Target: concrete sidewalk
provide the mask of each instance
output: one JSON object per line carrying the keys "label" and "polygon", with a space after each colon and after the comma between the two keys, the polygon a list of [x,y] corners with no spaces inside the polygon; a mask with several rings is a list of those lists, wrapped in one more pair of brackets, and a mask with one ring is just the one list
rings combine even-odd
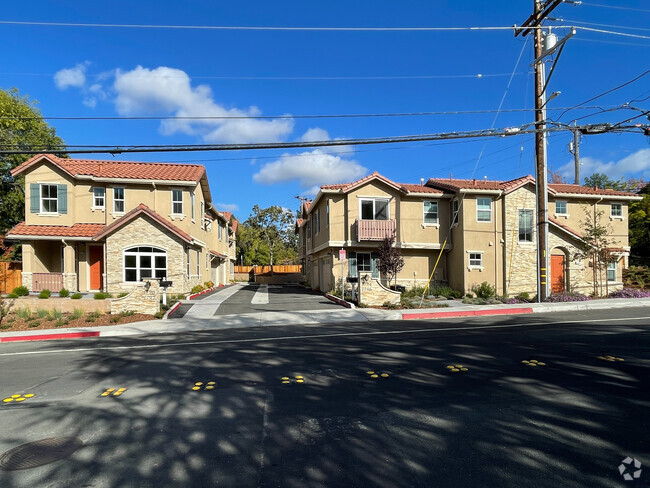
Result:
{"label": "concrete sidewalk", "polygon": [[262,312],[214,317],[207,319],[203,317],[187,317],[183,319],[155,320],[119,325],[34,331],[6,332],[0,333],[0,342],[9,342],[38,340],[69,339],[83,337],[106,337],[147,335],[237,328],[300,325],[319,325],[349,323],[368,323],[378,321],[391,321],[415,319],[428,319],[494,315],[511,315],[622,308],[650,307],[650,298],[638,299],[611,299],[593,300],[582,302],[482,305],[470,305],[459,302],[443,302],[454,305],[447,308],[440,308],[409,310],[386,310],[367,308],[288,312]]}

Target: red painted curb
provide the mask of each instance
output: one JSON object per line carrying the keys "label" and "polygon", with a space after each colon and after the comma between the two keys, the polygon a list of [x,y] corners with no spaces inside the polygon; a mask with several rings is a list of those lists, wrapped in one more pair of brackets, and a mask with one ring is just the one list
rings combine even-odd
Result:
{"label": "red painted curb", "polygon": [[215,290],[218,287],[212,287],[212,288],[204,290],[200,292],[193,294],[189,295],[187,299],[191,300],[196,297],[207,293]]}
{"label": "red painted curb", "polygon": [[92,337],[96,337],[100,336],[100,331],[93,331],[91,332],[79,332],[71,333],[49,334],[22,336],[8,337],[0,338],[0,342],[7,342],[30,341],[45,340],[66,339],[75,338]]}
{"label": "red painted curb", "polygon": [[466,311],[454,312],[438,312],[416,313],[410,313],[402,314],[402,320],[433,318],[449,318],[471,316],[502,315],[527,314],[533,313],[532,308],[528,307],[526,308],[516,308],[508,309],[486,310]]}
{"label": "red painted curb", "polygon": [[170,310],[169,309],[165,315],[167,318],[181,305],[181,302],[179,300]]}
{"label": "red painted curb", "polygon": [[349,308],[351,308],[351,304],[348,302],[332,295],[328,294],[324,294],[324,296],[330,300],[343,306]]}

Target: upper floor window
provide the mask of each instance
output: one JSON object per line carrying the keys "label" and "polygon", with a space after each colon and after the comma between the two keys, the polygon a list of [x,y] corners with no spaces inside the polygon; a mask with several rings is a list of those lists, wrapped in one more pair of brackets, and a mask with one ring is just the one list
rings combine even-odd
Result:
{"label": "upper floor window", "polygon": [[223,226],[221,222],[219,222],[218,225],[218,240],[221,241],[222,241],[223,237]]}
{"label": "upper floor window", "polygon": [[329,224],[329,200],[326,204],[326,226],[330,225]]}
{"label": "upper floor window", "polygon": [[306,225],[306,230],[307,240],[311,239],[311,221],[308,221]]}
{"label": "upper floor window", "polygon": [[200,268],[201,256],[201,252],[202,251],[198,250],[196,252],[196,275],[199,276],[200,276]]}
{"label": "upper floor window", "polygon": [[489,198],[477,198],[477,222],[492,222],[492,206],[491,208],[492,200]]}
{"label": "upper floor window", "polygon": [[183,212],[182,190],[178,189],[172,189],[172,214],[181,215]]}
{"label": "upper floor window", "polygon": [[314,214],[314,232],[316,236],[320,231],[320,209],[318,209]]}
{"label": "upper floor window", "polygon": [[423,224],[438,224],[438,202],[424,201],[423,204]]}
{"label": "upper floor window", "polygon": [[194,220],[195,220],[195,196],[193,190],[191,193],[190,191],[190,195],[191,215],[191,219]]}
{"label": "upper floor window", "polygon": [[93,208],[98,209],[105,209],[105,189],[101,187],[93,187]]}
{"label": "upper floor window", "polygon": [[533,210],[519,210],[519,242],[533,242]]}
{"label": "upper floor window", "polygon": [[40,184],[40,202],[41,200],[40,211],[42,213],[58,213],[58,184]]}
{"label": "upper floor window", "polygon": [[612,203],[611,206],[611,214],[610,212],[611,217],[623,217],[622,208],[622,204],[620,203]]}
{"label": "upper floor window", "polygon": [[483,267],[482,258],[482,252],[473,252],[469,253],[469,267],[472,268],[481,268]]}
{"label": "upper floor window", "polygon": [[389,199],[360,199],[360,214],[362,220],[389,220]]}
{"label": "upper floor window", "polygon": [[113,211],[117,213],[123,213],[125,210],[125,189],[122,187],[114,187],[113,190]]}
{"label": "upper floor window", "polygon": [[565,201],[556,201],[555,204],[555,213],[559,215],[567,215],[567,202]]}
{"label": "upper floor window", "polygon": [[452,225],[457,225],[458,223],[459,205],[459,201],[458,199],[454,199],[452,203]]}

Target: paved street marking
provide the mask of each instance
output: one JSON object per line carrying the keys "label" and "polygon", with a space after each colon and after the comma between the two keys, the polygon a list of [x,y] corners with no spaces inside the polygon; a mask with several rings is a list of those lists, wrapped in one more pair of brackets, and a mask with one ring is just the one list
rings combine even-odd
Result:
{"label": "paved street marking", "polygon": [[213,390],[215,386],[215,381],[210,381],[205,383],[203,382],[195,382],[191,389],[191,390],[195,391],[204,390]]}
{"label": "paved street marking", "polygon": [[546,363],[538,361],[539,360],[530,359],[532,360],[525,360],[521,361],[522,364],[526,366],[532,367],[536,367],[541,366],[541,367],[546,366]]}
{"label": "paved street marking", "polygon": [[124,387],[118,389],[114,388],[109,388],[104,391],[100,396],[100,397],[104,397],[109,396],[112,394],[112,396],[120,396],[128,389]]}
{"label": "paved street marking", "polygon": [[388,372],[384,371],[366,371],[366,372],[370,377],[371,378],[375,379],[380,378],[387,378],[390,376]]}
{"label": "paved street marking", "polygon": [[19,403],[24,401],[35,396],[35,394],[29,393],[27,394],[15,394],[3,399],[3,403],[8,403],[17,402]]}
{"label": "paved street marking", "polygon": [[470,369],[460,364],[453,364],[451,365],[447,365],[446,367],[449,371],[454,373],[459,372],[466,372]]}
{"label": "paved street marking", "polygon": [[609,362],[622,362],[625,360],[622,358],[616,357],[611,355],[608,355],[604,356],[597,356],[598,359],[603,360]]}
{"label": "paved street marking", "polygon": [[292,378],[288,376],[283,376],[285,377],[281,377],[281,384],[290,384],[294,383],[301,384],[305,382],[304,377],[302,376],[295,376]]}
{"label": "paved street marking", "polygon": [[251,300],[251,304],[269,304],[268,289],[268,285],[262,283],[259,287],[254,296]]}

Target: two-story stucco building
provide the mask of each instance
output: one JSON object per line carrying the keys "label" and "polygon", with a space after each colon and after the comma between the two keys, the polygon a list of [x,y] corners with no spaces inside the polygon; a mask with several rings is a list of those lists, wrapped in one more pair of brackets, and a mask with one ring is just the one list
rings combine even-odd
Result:
{"label": "two-story stucco building", "polygon": [[[306,280],[312,287],[327,290],[340,286],[341,277],[357,276],[359,272],[371,272],[373,277],[379,278],[377,249],[384,238],[393,234],[406,264],[398,276],[398,283],[409,287],[426,284],[433,272],[432,284],[447,284],[458,291],[469,292],[473,285],[486,281],[494,286],[499,294],[536,293],[537,257],[536,240],[535,179],[527,176],[508,181],[433,179],[417,184],[396,183],[376,173],[351,183],[322,186],[313,201],[304,203],[297,224],[301,260]],[[609,226],[613,259],[606,273],[609,284],[613,287],[622,286],[622,269],[626,267],[629,254],[627,223],[628,202],[641,198],[635,194],[573,185],[551,184],[549,188],[549,240],[551,289],[556,292],[570,290],[589,292],[593,282],[591,269],[587,260],[575,260],[576,252],[581,246],[583,221],[602,211],[602,224]],[[339,260],[340,249],[346,250],[346,261]]]}
{"label": "two-story stucco building", "polygon": [[14,227],[5,237],[22,242],[23,264],[22,284],[32,291],[51,290],[126,292],[133,290],[134,284],[151,277],[172,281],[171,293],[187,293],[193,286],[211,281],[217,285],[228,283],[231,278],[231,260],[234,238],[230,216],[226,216],[213,206],[205,169],[202,165],[84,160],[61,158],[48,154],[41,154],[33,157],[11,171],[13,176],[23,175],[25,180],[25,220]]}

